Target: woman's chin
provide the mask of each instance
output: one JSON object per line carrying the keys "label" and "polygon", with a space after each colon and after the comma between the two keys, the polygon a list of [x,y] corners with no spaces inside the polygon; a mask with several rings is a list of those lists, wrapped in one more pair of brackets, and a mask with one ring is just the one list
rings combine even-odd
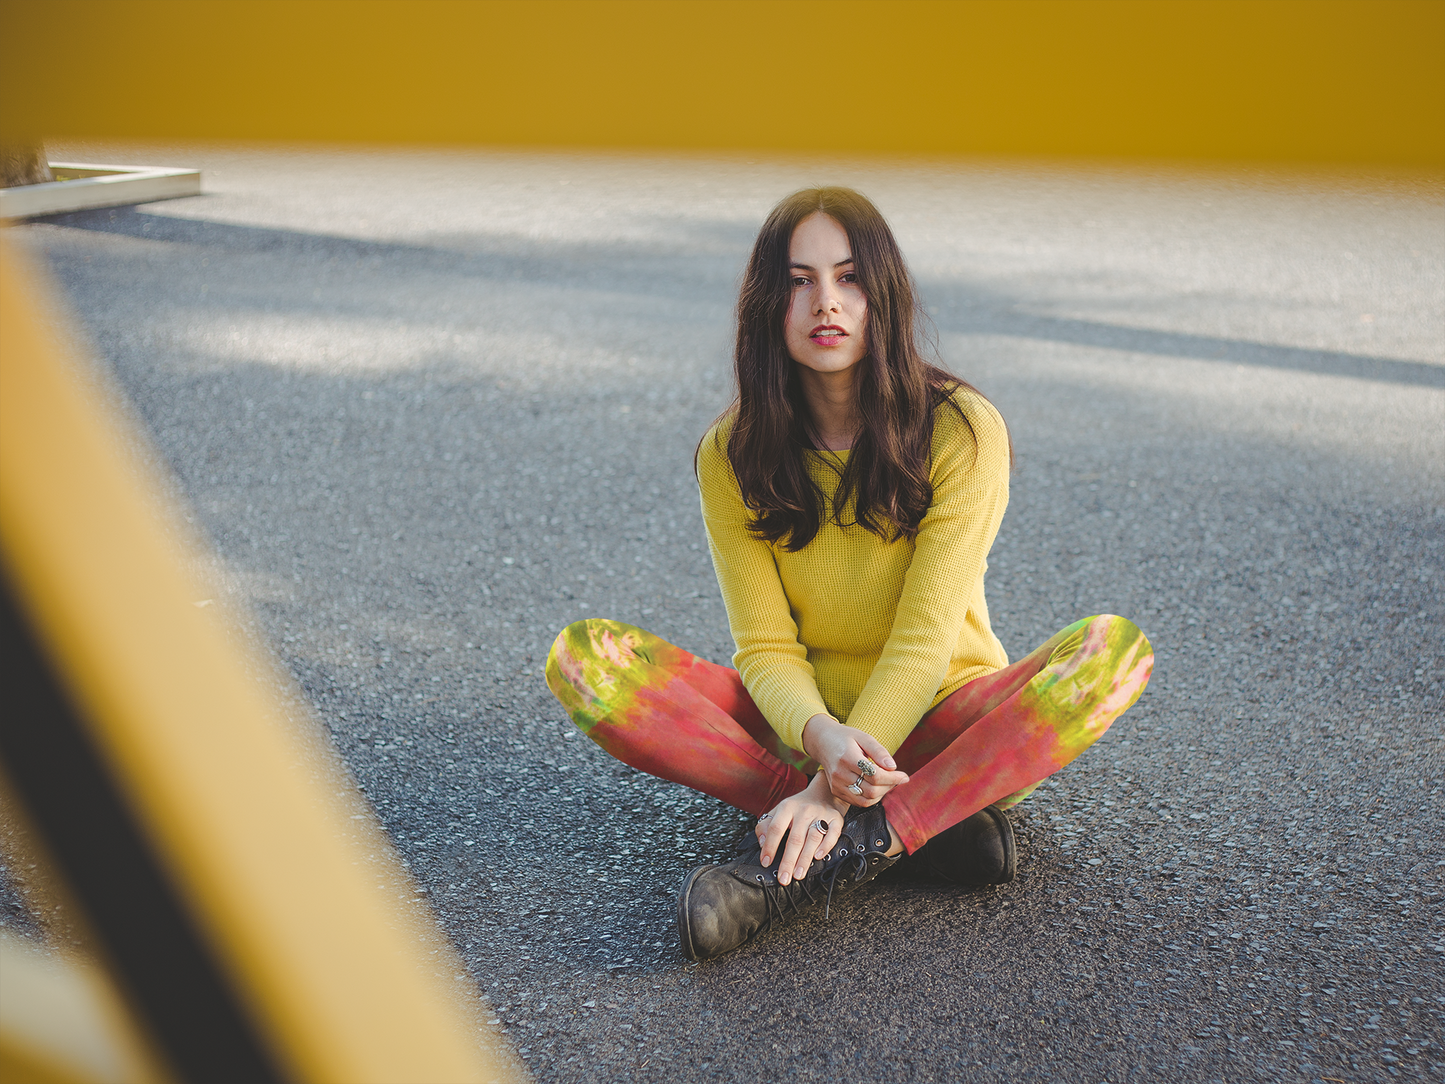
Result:
{"label": "woman's chin", "polygon": [[854,349],[846,349],[847,344],[833,347],[814,347],[793,352],[793,359],[799,366],[817,373],[839,373],[848,371],[861,360],[861,352]]}

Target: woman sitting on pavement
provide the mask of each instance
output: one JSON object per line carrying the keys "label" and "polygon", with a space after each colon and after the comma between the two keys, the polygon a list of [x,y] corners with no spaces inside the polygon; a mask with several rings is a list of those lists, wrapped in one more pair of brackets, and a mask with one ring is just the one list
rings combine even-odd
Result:
{"label": "woman sitting on pavement", "polygon": [[1140,696],[1152,669],[1152,649],[1131,621],[1107,615],[1079,619],[1012,665],[991,628],[984,593],[986,559],[1007,505],[1012,448],[1003,418],[978,391],[925,360],[920,348],[922,313],[912,279],[887,223],[869,200],[850,189],[827,187],[796,192],[773,209],[756,240],[741,288],[735,358],[738,398],[701,440],[695,461],[712,557],[736,646],[736,671],[713,664],[636,627],[600,618],[575,622],[557,638],[547,662],[547,683],[585,734],[627,764],[704,792],[759,817],[738,858],[692,871],[677,902],[682,946],[691,959],[711,959],[745,943],[780,920],[873,878],[905,854],[935,877],[966,886],[1006,882],[1014,876],[1015,848],[1006,809],[1076,757]]}

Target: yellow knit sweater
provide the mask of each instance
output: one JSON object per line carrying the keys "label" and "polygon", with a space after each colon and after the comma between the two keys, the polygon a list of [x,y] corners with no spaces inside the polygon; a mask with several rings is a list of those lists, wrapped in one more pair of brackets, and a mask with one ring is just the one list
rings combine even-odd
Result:
{"label": "yellow knit sweater", "polygon": [[[796,554],[755,537],[725,450],[728,422],[726,418],[702,440],[698,463],[703,512],[713,560],[737,649],[733,660],[746,687],[782,741],[801,751],[803,726],[814,714],[825,713],[869,733],[894,752],[928,709],[973,678],[1008,665],[1006,653],[991,629],[984,594],[986,560],[1008,501],[1009,451],[1004,421],[986,400],[962,388],[953,397],[970,421],[973,432],[946,403],[936,411],[930,476],[935,494],[915,540],[887,543],[861,527],[825,522],[814,539]],[[809,453],[809,470],[827,495],[835,493],[838,472],[848,452]]]}

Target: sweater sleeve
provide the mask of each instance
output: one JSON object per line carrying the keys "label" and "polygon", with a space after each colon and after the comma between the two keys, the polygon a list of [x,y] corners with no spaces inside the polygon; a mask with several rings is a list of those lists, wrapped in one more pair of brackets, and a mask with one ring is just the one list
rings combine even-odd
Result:
{"label": "sweater sleeve", "polygon": [[942,685],[967,619],[970,603],[986,569],[986,558],[999,529],[1008,499],[1009,449],[1007,431],[1001,416],[982,398],[963,390],[954,397],[969,419],[968,426],[947,405],[938,412],[933,450],[933,502],[922,521],[892,626],[881,655],[849,715],[848,725],[864,730],[894,752],[925,714]]}
{"label": "sweater sleeve", "polygon": [[712,558],[736,647],[734,663],[744,684],[768,722],[788,746],[802,751],[802,731],[809,717],[829,712],[817,687],[814,670],[798,637],[798,627],[779,576],[772,546],[749,532],[750,517],[725,452],[726,430],[720,425],[706,435],[699,449],[698,472],[703,514]]}

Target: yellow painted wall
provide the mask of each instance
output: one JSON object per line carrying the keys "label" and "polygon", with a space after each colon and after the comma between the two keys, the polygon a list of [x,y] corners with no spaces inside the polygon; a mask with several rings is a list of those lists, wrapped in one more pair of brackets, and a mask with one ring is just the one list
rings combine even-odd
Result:
{"label": "yellow painted wall", "polygon": [[57,137],[198,138],[770,150],[863,153],[1007,154],[1445,166],[1445,0],[621,0],[360,0],[4,0],[4,63],[0,67],[0,123]]}

